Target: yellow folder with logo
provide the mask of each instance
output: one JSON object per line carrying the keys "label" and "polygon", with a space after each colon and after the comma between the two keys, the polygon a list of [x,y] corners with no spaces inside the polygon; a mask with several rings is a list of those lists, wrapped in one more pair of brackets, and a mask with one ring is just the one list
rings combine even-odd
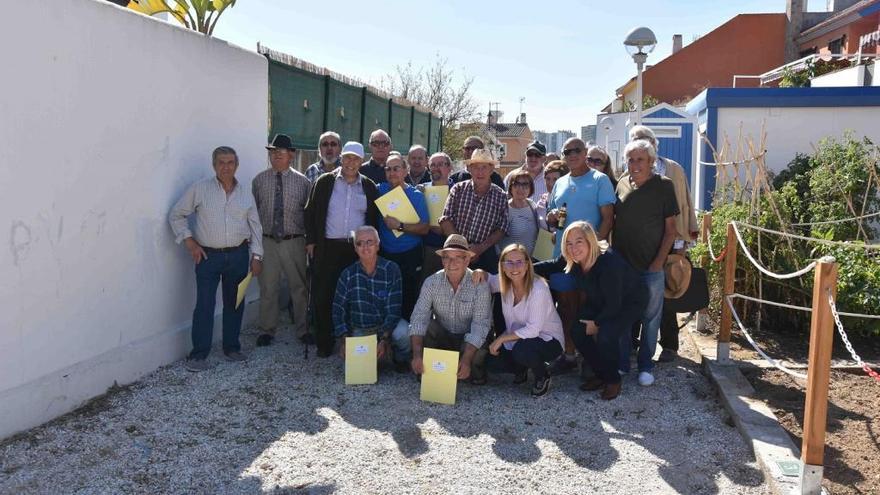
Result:
{"label": "yellow folder with logo", "polygon": [[[383,217],[389,216],[393,217],[402,222],[411,224],[420,223],[420,219],[415,209],[401,186],[398,186],[374,201],[380,211]],[[404,233],[395,230],[391,232],[397,237]]]}
{"label": "yellow folder with logo", "polygon": [[247,289],[252,279],[252,272],[248,272],[247,276],[238,284],[236,302],[236,310],[241,304],[244,299]]}
{"label": "yellow folder with logo", "polygon": [[456,394],[459,353],[455,351],[449,351],[430,348],[425,348],[423,355],[424,372],[421,383],[421,400],[445,404],[454,405]]}
{"label": "yellow folder with logo", "polygon": [[345,341],[345,385],[374,384],[377,382],[377,336],[375,334],[359,337],[347,337]]}
{"label": "yellow folder with logo", "polygon": [[538,234],[534,249],[532,254],[535,259],[542,260],[548,260],[553,258],[554,245],[552,240],[553,234],[545,229],[539,228],[538,230]]}
{"label": "yellow folder with logo", "polygon": [[431,226],[439,226],[439,219],[442,214],[449,192],[449,186],[436,186],[430,185],[425,187],[425,191],[424,192],[429,213]]}

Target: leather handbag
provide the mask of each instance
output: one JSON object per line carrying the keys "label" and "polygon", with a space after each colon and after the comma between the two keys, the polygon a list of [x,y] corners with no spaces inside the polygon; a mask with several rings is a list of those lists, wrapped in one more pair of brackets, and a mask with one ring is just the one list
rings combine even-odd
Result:
{"label": "leather handbag", "polygon": [[707,307],[709,303],[709,297],[707,273],[703,268],[692,267],[690,282],[686,291],[681,297],[674,299],[664,299],[664,306],[676,313],[689,313],[701,310]]}

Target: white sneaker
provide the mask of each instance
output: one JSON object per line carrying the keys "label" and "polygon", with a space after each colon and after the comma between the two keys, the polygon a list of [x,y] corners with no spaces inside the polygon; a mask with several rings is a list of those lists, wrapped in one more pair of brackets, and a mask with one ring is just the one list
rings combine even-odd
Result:
{"label": "white sneaker", "polygon": [[650,372],[640,372],[638,377],[638,381],[641,386],[651,386],[655,380],[653,376]]}

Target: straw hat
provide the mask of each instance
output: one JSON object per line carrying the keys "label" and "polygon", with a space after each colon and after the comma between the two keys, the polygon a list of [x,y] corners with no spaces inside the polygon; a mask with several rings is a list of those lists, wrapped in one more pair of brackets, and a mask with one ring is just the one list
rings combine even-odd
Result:
{"label": "straw hat", "polygon": [[677,254],[669,254],[664,265],[665,279],[665,284],[664,297],[668,299],[676,299],[682,296],[687,290],[690,282],[692,266],[689,260],[684,256]]}
{"label": "straw hat", "polygon": [[479,163],[486,163],[490,164],[494,167],[498,167],[499,163],[494,157],[491,151],[487,149],[478,149],[473,152],[471,159],[465,161],[466,165],[474,164]]}
{"label": "straw hat", "polygon": [[448,237],[444,243],[443,248],[436,251],[437,254],[442,256],[443,252],[449,251],[450,252],[461,252],[469,254],[472,257],[477,255],[469,249],[469,245],[467,239],[463,236],[459,234],[453,234]]}

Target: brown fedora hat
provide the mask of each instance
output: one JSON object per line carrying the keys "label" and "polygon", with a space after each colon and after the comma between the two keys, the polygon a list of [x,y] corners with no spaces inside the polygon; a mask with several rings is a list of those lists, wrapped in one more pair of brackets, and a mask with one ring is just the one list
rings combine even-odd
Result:
{"label": "brown fedora hat", "polygon": [[677,254],[669,254],[664,265],[665,279],[665,284],[664,297],[668,299],[676,299],[682,296],[687,290],[690,283],[692,268],[690,261],[684,256]]}
{"label": "brown fedora hat", "polygon": [[477,255],[469,249],[469,245],[467,239],[463,236],[459,234],[451,234],[446,240],[442,249],[437,250],[435,254],[442,255],[444,251],[457,252],[461,252],[469,254],[472,257]]}

